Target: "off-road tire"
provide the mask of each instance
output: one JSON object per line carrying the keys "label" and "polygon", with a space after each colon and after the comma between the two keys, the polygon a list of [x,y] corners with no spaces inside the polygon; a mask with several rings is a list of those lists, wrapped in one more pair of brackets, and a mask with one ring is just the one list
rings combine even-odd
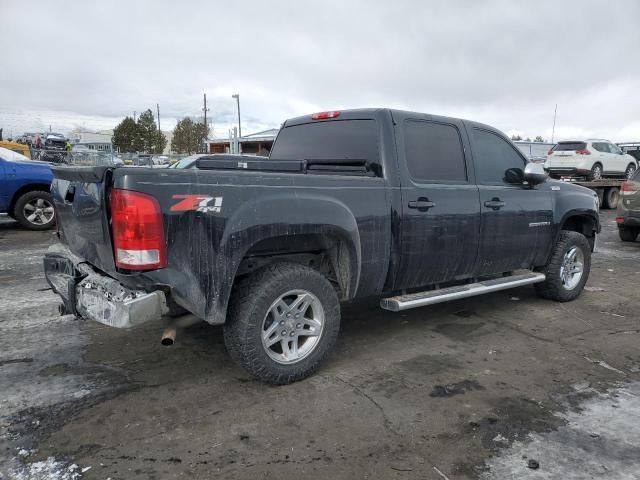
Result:
{"label": "off-road tire", "polygon": [[[586,178],[590,181],[596,180],[600,180],[602,179],[603,167],[599,162],[596,162],[592,167],[591,171]],[[599,167],[600,170],[599,177],[597,175],[596,167]]]}
{"label": "off-road tire", "polygon": [[[313,269],[299,264],[279,262],[271,264],[240,280],[234,288],[230,302],[227,321],[224,327],[224,339],[226,347],[231,357],[254,377],[267,383],[279,385],[288,384],[306,378],[315,372],[334,346],[340,328],[340,306],[337,294],[330,282],[320,273]],[[269,308],[279,296],[293,289],[304,289],[316,296],[321,303],[325,314],[324,326],[317,345],[309,355],[295,364],[280,364],[269,357],[262,344],[262,324]]]}
{"label": "off-road tire", "polygon": [[37,231],[46,230],[55,226],[56,222],[55,213],[51,221],[43,224],[34,224],[27,219],[24,214],[24,208],[27,203],[36,199],[41,198],[45,200],[52,205],[54,204],[50,193],[45,191],[36,190],[34,191],[30,191],[20,196],[16,201],[12,215],[24,228]]}
{"label": "off-road tire", "polygon": [[625,242],[631,242],[635,241],[639,233],[639,229],[635,228],[625,227],[619,227],[618,230],[620,239]]}
{"label": "off-road tire", "polygon": [[[591,261],[591,250],[589,242],[585,236],[577,232],[562,230],[546,266],[541,269],[541,272],[546,274],[546,281],[535,284],[535,288],[538,295],[545,298],[561,302],[571,301],[578,297],[587,281],[589,276]],[[583,274],[578,284],[570,290],[563,286],[560,274],[560,270],[565,254],[574,246],[580,248],[584,256]]]}

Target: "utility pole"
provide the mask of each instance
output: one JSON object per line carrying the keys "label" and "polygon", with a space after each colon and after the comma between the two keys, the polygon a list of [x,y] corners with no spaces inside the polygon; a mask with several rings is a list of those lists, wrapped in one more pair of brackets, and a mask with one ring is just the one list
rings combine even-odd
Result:
{"label": "utility pole", "polygon": [[207,112],[211,109],[207,108],[207,101],[206,94],[205,92],[203,96],[204,98],[204,105],[202,111],[203,109],[204,115],[204,123],[208,133],[207,114]]}
{"label": "utility pole", "polygon": [[204,116],[205,136],[202,147],[205,152],[206,150],[206,141],[208,138],[208,133],[207,112],[210,110],[207,108],[207,104],[206,93],[203,94],[204,103],[203,108]]}
{"label": "utility pole", "polygon": [[554,137],[556,121],[557,109],[557,104],[555,104],[554,116],[552,132],[551,143],[554,143]]}
{"label": "utility pole", "polygon": [[133,114],[134,123],[136,120],[136,113],[137,113],[134,109]]}
{"label": "utility pole", "polygon": [[159,109],[159,105],[157,102],[157,110],[158,126],[158,130],[161,134],[160,114]]}
{"label": "utility pole", "polygon": [[239,94],[233,94],[231,98],[235,98],[237,102],[238,118],[238,134],[239,142],[242,137],[241,132],[241,118],[240,109]]}

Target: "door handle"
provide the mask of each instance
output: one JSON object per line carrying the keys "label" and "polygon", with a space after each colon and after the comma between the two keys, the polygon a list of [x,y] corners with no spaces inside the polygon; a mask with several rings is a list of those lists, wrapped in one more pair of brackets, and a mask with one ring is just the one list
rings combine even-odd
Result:
{"label": "door handle", "polygon": [[505,206],[505,202],[500,200],[499,198],[494,197],[492,200],[484,202],[484,206],[488,208],[490,208],[494,210],[498,210],[504,206]]}
{"label": "door handle", "polygon": [[413,209],[417,209],[421,211],[426,211],[431,208],[436,206],[436,203],[428,200],[428,198],[422,197],[421,196],[418,200],[414,201],[409,201],[408,203],[408,207]]}

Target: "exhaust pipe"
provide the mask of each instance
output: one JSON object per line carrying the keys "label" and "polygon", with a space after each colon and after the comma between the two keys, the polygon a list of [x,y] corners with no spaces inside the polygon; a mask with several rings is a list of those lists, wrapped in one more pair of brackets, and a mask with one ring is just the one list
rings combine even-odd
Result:
{"label": "exhaust pipe", "polygon": [[192,314],[187,314],[182,316],[169,319],[167,326],[164,330],[161,339],[161,344],[165,346],[170,346],[174,344],[176,337],[178,328],[185,328],[198,322],[202,320],[201,319]]}
{"label": "exhaust pipe", "polygon": [[166,346],[170,346],[174,344],[176,336],[176,328],[174,327],[167,327],[163,332],[161,342],[162,345]]}

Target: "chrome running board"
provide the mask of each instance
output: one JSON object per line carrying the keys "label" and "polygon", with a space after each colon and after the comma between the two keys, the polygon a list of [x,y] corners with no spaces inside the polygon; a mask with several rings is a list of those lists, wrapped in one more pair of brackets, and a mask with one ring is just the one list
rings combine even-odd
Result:
{"label": "chrome running board", "polygon": [[469,284],[403,295],[382,299],[379,304],[383,309],[396,312],[409,309],[473,296],[541,282],[545,281],[545,274],[528,271],[527,272]]}

